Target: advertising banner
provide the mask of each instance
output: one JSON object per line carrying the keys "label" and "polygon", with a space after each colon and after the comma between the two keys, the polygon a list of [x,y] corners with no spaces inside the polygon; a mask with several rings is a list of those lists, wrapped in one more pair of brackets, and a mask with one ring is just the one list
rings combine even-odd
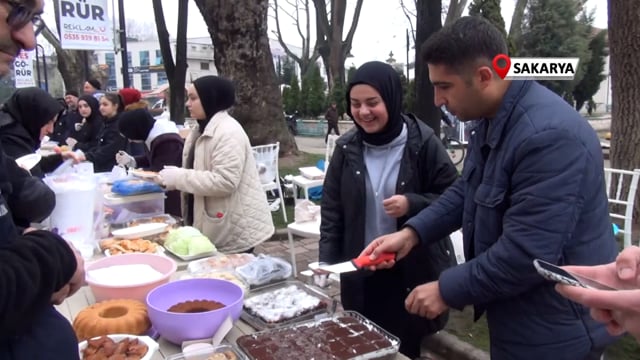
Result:
{"label": "advertising banner", "polygon": [[14,61],[15,87],[18,88],[31,87],[35,86],[34,76],[33,69],[33,51],[27,51],[21,50],[20,52]]}
{"label": "advertising banner", "polygon": [[81,1],[57,0],[59,3],[59,14],[61,46],[65,49],[90,50],[113,50],[114,46],[112,25],[107,13],[108,4],[108,0],[85,0]]}

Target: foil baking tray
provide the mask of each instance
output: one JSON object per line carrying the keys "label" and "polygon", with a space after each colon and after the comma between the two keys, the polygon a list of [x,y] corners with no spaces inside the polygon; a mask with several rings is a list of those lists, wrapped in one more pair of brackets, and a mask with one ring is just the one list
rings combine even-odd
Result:
{"label": "foil baking tray", "polygon": [[360,314],[353,311],[344,311],[311,320],[274,329],[269,329],[249,335],[240,336],[236,342],[240,350],[251,360],[294,359],[332,359],[347,360],[394,359],[399,350],[400,340]]}
{"label": "foil baking tray", "polygon": [[[337,304],[335,300],[323,293],[297,280],[285,280],[277,283],[256,288],[250,290],[250,292],[245,298],[245,305],[241,314],[242,319],[257,330],[270,329],[289,325],[298,322],[313,319],[316,315],[335,311]],[[247,307],[246,304],[251,299],[281,290],[291,287],[296,287],[294,288],[320,300],[320,305],[316,308],[302,312],[293,316],[286,316],[282,320],[272,321],[261,316]],[[268,304],[273,307],[269,310],[285,312],[289,298],[284,298],[277,301],[272,301]]]}

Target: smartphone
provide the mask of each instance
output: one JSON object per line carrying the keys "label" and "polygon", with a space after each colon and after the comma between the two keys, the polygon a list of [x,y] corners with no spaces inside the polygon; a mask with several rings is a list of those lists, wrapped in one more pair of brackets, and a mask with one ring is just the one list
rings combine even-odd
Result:
{"label": "smartphone", "polygon": [[533,262],[534,266],[539,274],[546,279],[551,281],[569,285],[602,290],[617,290],[617,289],[580,275],[572,273],[558,266],[536,258]]}

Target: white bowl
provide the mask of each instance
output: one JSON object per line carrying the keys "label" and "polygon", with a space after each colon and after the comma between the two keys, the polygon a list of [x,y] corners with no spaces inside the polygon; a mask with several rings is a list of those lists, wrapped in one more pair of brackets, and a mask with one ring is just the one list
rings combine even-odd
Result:
{"label": "white bowl", "polygon": [[[110,335],[106,335],[114,341],[118,342],[127,338],[137,338],[141,342],[148,346],[148,350],[144,357],[141,358],[141,360],[148,360],[152,359],[152,358],[159,348],[159,344],[148,336],[140,336],[124,334],[112,334]],[[87,346],[87,341],[83,341],[78,344],[80,359],[84,359],[82,355],[83,351]],[[100,337],[96,337],[92,339],[97,339]]]}

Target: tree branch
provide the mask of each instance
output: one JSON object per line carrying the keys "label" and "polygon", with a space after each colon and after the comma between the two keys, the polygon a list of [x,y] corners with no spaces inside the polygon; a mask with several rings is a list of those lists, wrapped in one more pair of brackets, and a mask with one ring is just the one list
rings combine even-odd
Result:
{"label": "tree branch", "polygon": [[363,3],[363,0],[357,0],[356,7],[354,13],[352,22],[343,46],[343,58],[346,58],[351,48],[354,35],[356,30],[360,15]]}
{"label": "tree branch", "polygon": [[301,58],[296,55],[288,48],[287,44],[283,40],[281,31],[278,13],[281,8],[278,4],[278,0],[274,0],[275,12],[274,10],[275,15],[276,25],[276,33],[277,39],[279,43],[282,47],[286,54],[299,64],[299,66],[302,66],[302,62]]}
{"label": "tree branch", "polygon": [[[403,12],[409,23],[411,31],[411,35],[414,43],[415,45],[415,31],[414,24],[416,20],[417,16],[417,14],[411,12],[405,5],[403,0],[400,0],[400,5]],[[414,0],[414,5],[415,5],[417,0]]]}
{"label": "tree branch", "polygon": [[[169,39],[170,39],[166,24],[161,0],[152,0],[152,4],[156,26],[157,34],[158,32],[159,43],[163,60],[165,71],[169,79],[173,79],[175,72],[175,65],[172,55],[171,57],[172,52]],[[167,38],[167,42],[163,40]]]}
{"label": "tree branch", "polygon": [[446,17],[444,25],[448,25],[456,20],[461,17],[461,15],[467,4],[467,0],[450,0],[449,6]]}

